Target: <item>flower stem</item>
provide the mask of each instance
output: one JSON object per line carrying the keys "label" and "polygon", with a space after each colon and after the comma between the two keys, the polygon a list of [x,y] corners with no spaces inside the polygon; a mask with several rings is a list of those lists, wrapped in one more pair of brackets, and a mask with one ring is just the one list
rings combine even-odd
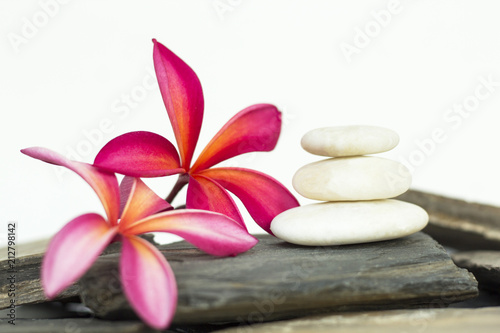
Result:
{"label": "flower stem", "polygon": [[165,200],[169,203],[171,203],[179,192],[189,181],[189,175],[186,173],[180,175],[176,183],[172,189],[170,193]]}

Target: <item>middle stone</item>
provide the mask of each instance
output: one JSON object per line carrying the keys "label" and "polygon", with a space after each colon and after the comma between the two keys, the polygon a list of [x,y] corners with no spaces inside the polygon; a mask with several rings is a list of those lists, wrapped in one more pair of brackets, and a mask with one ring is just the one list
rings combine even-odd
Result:
{"label": "middle stone", "polygon": [[383,158],[368,156],[334,158],[315,162],[304,166],[297,171],[293,178],[293,186],[298,193],[309,199],[325,201],[353,201],[385,199],[395,197],[407,191],[411,183],[411,175],[408,169],[401,163]]}

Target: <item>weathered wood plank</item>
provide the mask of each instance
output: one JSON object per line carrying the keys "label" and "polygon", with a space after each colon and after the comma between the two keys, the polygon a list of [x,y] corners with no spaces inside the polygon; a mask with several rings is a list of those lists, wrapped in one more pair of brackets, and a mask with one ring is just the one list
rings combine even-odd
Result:
{"label": "weathered wood plank", "polygon": [[[33,255],[28,255],[16,258],[15,273],[10,272],[7,260],[0,261],[0,310],[9,307],[11,299],[15,299],[16,306],[24,304],[33,304],[48,301],[43,292],[40,279],[40,270],[43,254],[37,254]],[[79,297],[78,286],[72,285],[58,296],[56,300],[66,300]],[[12,274],[15,276],[13,284],[10,282],[9,278]],[[15,297],[9,297],[9,290],[13,290]]]}
{"label": "weathered wood plank", "polygon": [[[6,319],[0,319],[0,331],[3,333],[74,333],[114,333],[118,332],[127,333],[151,333],[159,331],[148,328],[149,327],[139,321],[107,321],[94,318],[64,318],[62,319],[16,319],[15,325],[10,325]],[[166,333],[175,331],[163,331]]]}
{"label": "weathered wood plank", "polygon": [[[16,258],[19,258],[31,255],[39,254],[40,255],[44,253],[49,242],[49,239],[45,239],[26,243],[22,243],[15,246],[16,250]],[[6,260],[8,252],[6,247],[2,247],[0,250],[0,261]]]}
{"label": "weathered wood plank", "polygon": [[429,213],[430,221],[428,226],[423,230],[442,244],[464,250],[500,250],[500,207],[469,202],[414,190],[410,190],[397,198],[398,199],[416,204],[422,207]]}
{"label": "weathered wood plank", "polygon": [[497,333],[500,326],[500,307],[492,307],[476,309],[429,309],[381,311],[362,313],[352,313],[313,317],[309,317],[293,320],[254,325],[248,327],[242,326],[217,331],[217,333],[244,333],[248,332],[255,333],[329,333],[333,332],[338,333],[402,333],[468,333],[472,332],[491,333]]}
{"label": "weathered wood plank", "polygon": [[[174,323],[232,322],[250,323],[331,311],[399,308],[429,306],[440,307],[469,298],[477,296],[477,283],[471,274],[455,266],[443,248],[428,236],[421,232],[405,238],[383,242],[356,245],[312,248],[289,244],[270,236],[259,236],[260,243],[247,253],[232,258],[214,258],[183,242],[159,247],[169,261],[176,276],[179,292],[179,299]],[[118,254],[101,257],[85,277],[80,280],[81,294],[84,303],[100,316],[111,318],[131,318],[133,314],[121,291],[118,273]]]}
{"label": "weathered wood plank", "polygon": [[500,251],[471,251],[467,252],[463,252],[455,253],[452,257],[455,263],[460,267],[465,268],[474,274],[479,283],[479,287],[500,293]]}
{"label": "weathered wood plank", "polygon": [[[0,260],[0,309],[4,309],[10,306],[11,299],[15,299],[16,306],[24,304],[34,304],[48,301],[43,292],[40,279],[40,269],[44,251],[49,241],[46,240],[26,244],[17,245],[15,250],[21,254],[15,258],[15,273],[11,272],[8,260]],[[72,285],[58,296],[55,300],[65,301],[75,299],[79,299],[79,290],[77,285]],[[121,247],[117,242],[107,247],[103,253],[105,255],[118,252]],[[141,236],[150,242],[154,243],[152,234],[146,234]],[[15,281],[12,288],[9,277],[15,275]],[[14,288],[15,297],[10,297],[8,292]],[[6,249],[0,249],[1,253],[7,253]]]}

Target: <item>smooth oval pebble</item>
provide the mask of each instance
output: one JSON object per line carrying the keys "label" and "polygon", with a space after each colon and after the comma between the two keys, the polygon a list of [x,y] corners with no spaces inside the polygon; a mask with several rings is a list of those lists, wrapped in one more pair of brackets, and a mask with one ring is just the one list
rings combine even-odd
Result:
{"label": "smooth oval pebble", "polygon": [[354,157],[334,158],[312,163],[304,166],[295,173],[292,182],[293,186],[298,193],[307,198],[324,201],[351,201],[385,199],[395,197],[407,191],[411,184],[411,175],[408,169],[401,163],[383,158],[367,156],[358,156]]}
{"label": "smooth oval pebble", "polygon": [[334,157],[339,157],[372,154],[384,152],[393,149],[399,142],[399,137],[397,133],[389,129],[373,126],[340,126],[336,127],[328,127],[311,130],[303,136],[301,143],[302,147],[308,152],[316,155]]}
{"label": "smooth oval pebble", "polygon": [[355,202],[326,202],[297,207],[285,211],[274,218],[271,224],[271,230],[275,236],[288,242],[301,245],[318,246],[353,244],[386,240],[404,237],[419,231],[425,227],[429,218],[425,210],[414,204],[391,199],[373,201]]}

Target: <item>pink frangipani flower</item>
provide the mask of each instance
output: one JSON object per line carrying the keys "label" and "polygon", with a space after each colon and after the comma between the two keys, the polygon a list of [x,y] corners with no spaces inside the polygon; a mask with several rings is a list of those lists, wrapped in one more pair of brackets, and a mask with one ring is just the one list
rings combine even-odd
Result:
{"label": "pink frangipani flower", "polygon": [[227,167],[211,168],[216,164],[235,156],[245,153],[259,151],[272,151],[276,145],[281,129],[281,114],[274,105],[266,104],[253,105],[239,112],[222,127],[201,153],[192,166],[191,162],[200,132],[203,117],[204,103],[202,88],[199,79],[191,68],[165,46],[154,40],[153,58],[160,89],[179,149],[179,154],[171,142],[157,134],[144,131],[126,133],[112,140],[104,146],[95,158],[94,165],[106,170],[134,177],[156,177],[180,174],[178,181],[166,201],[171,202],[180,189],[188,183],[186,207],[207,210],[225,214],[244,226],[243,219],[234,201],[227,191],[231,192],[240,199],[256,222],[269,234],[271,220],[281,212],[299,205],[294,196],[278,181],[260,172],[248,169]]}
{"label": "pink frangipani flower", "polygon": [[68,223],[51,240],[42,263],[41,279],[45,294],[49,299],[54,297],[80,278],[90,267],[107,245],[116,240],[120,240],[123,244],[121,252],[120,265],[121,280],[124,292],[134,310],[147,324],[156,329],[164,329],[169,325],[174,315],[177,302],[177,289],[174,275],[164,256],[152,244],[136,235],[152,232],[167,232],[178,235],[207,253],[218,256],[231,256],[247,251],[258,241],[236,222],[222,214],[200,210],[170,210],[171,206],[147,187],[139,178],[125,177],[119,186],[115,175],[88,164],[69,160],[58,154],[45,148],[34,147],[21,150],[24,154],[49,163],[66,167],[81,176],[95,191],[104,207],[107,218],[94,213],[81,215]]}

